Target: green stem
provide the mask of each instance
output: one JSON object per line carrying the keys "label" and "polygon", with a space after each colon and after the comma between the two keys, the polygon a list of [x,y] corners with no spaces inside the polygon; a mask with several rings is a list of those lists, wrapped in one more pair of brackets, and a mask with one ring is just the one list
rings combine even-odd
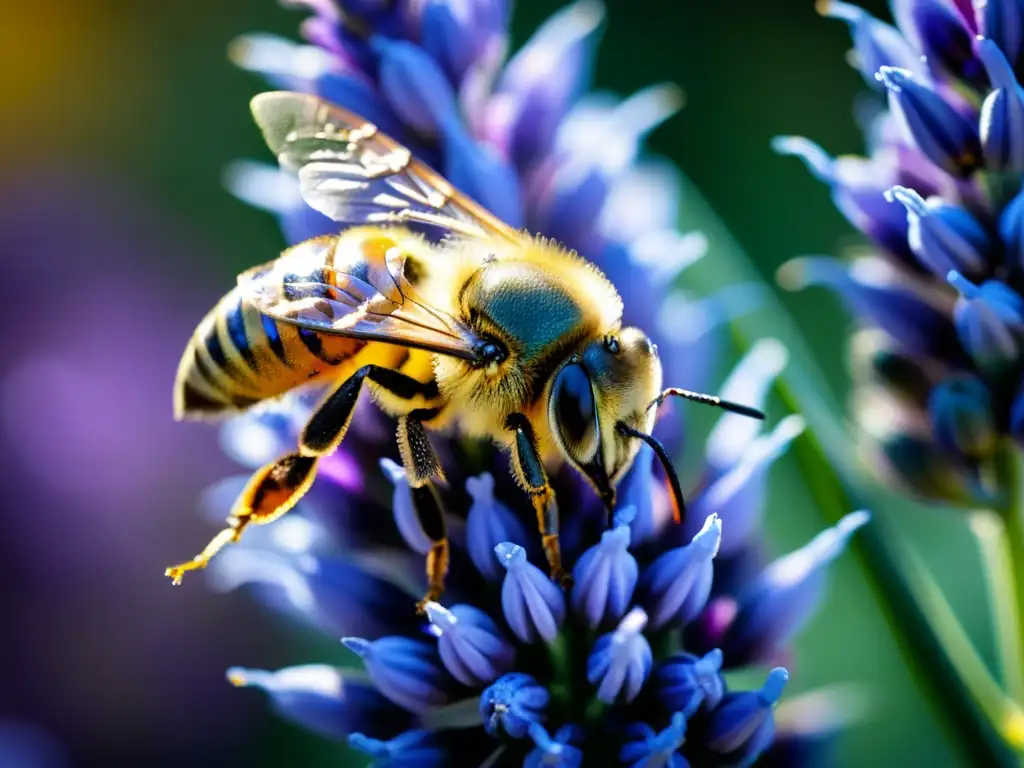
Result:
{"label": "green stem", "polygon": [[[1001,767],[1017,765],[1000,734],[1013,735],[1007,727],[1018,721],[1005,716],[1006,709],[996,705],[993,690],[998,691],[963,631],[949,621],[952,611],[943,617],[935,615],[935,594],[923,587],[919,562],[913,579],[909,576],[906,557],[893,546],[894,537],[877,516],[874,521],[859,532],[852,544],[868,583],[898,643],[909,668],[926,692],[926,697],[934,706],[971,760],[971,765]],[[827,470],[827,461],[812,432],[803,434],[793,445],[818,507],[833,524],[843,512],[859,507],[861,499],[852,498],[838,477]],[[790,400],[784,384],[780,389],[785,400]],[[932,600],[922,600],[929,592]]]}
{"label": "green stem", "polygon": [[1014,562],[1020,562],[1020,552],[1015,559],[1009,529],[997,513],[987,510],[980,510],[972,513],[969,519],[969,526],[979,543],[980,559],[990,600],[990,608],[993,618],[995,641],[1004,684],[1010,696],[1019,703],[1024,703],[1024,631],[1021,601],[1022,592]]}
{"label": "green stem", "polygon": [[[1018,638],[1024,637],[1024,496],[1021,485],[1021,460],[1014,445],[1007,443],[1000,447],[995,456],[995,469],[998,487],[1005,495],[1002,504],[996,509],[1003,521],[1005,546],[1008,551],[1009,569],[1012,573],[1012,580],[1007,586],[1006,603],[1012,599],[1017,621]],[[1019,690],[1009,689],[1017,701],[1024,705],[1024,683]],[[1024,647],[1020,647],[1018,657],[1019,663],[1024,666]]]}

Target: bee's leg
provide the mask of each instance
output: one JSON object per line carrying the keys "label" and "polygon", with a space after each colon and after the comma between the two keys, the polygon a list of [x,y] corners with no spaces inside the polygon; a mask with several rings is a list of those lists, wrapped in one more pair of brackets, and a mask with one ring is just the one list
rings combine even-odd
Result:
{"label": "bee's leg", "polygon": [[442,503],[434,483],[435,479],[443,480],[444,476],[439,460],[430,442],[423,422],[438,415],[438,409],[419,409],[399,418],[397,433],[398,445],[410,487],[415,510],[423,530],[433,543],[427,555],[426,567],[428,586],[425,596],[417,605],[417,612],[425,614],[426,603],[438,600],[442,595],[449,562],[449,545],[446,533],[446,525]]}
{"label": "bee's leg", "polygon": [[204,550],[191,560],[168,568],[164,573],[179,585],[186,571],[202,569],[227,544],[238,541],[247,524],[268,524],[290,510],[310,488],[316,475],[318,459],[333,452],[343,439],[351,420],[363,381],[368,378],[400,397],[410,399],[418,395],[430,398],[438,396],[435,382],[423,383],[393,370],[373,365],[367,365],[359,369],[328,394],[315,410],[300,434],[298,450],[266,465],[256,472],[236,501],[227,519],[227,527],[214,537]]}
{"label": "bee's leg", "polygon": [[235,503],[227,520],[227,527],[215,536],[201,553],[189,561],[166,569],[165,575],[171,578],[174,584],[180,584],[185,572],[204,568],[213,557],[227,544],[237,542],[246,526],[251,523],[260,524],[271,522],[292,508],[311,486],[315,476],[317,457],[303,455],[297,452],[287,455],[263,467],[255,473]]}
{"label": "bee's leg", "polygon": [[571,586],[572,579],[562,566],[558,531],[559,527],[558,511],[553,502],[553,491],[550,485],[539,454],[531,424],[523,414],[517,413],[507,417],[505,427],[515,433],[512,451],[512,468],[518,483],[528,494],[535,511],[545,553],[550,569],[551,578],[566,587]]}

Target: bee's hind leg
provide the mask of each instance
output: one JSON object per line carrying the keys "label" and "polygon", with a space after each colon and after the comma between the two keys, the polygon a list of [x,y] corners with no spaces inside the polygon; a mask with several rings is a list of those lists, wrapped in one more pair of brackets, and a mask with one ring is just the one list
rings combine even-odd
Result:
{"label": "bee's hind leg", "polygon": [[180,584],[185,572],[203,568],[226,545],[237,541],[247,525],[269,523],[286,513],[305,495],[315,479],[318,459],[333,452],[342,441],[348,428],[364,380],[368,378],[397,396],[409,399],[416,396],[437,397],[436,384],[420,382],[393,370],[374,365],[366,365],[359,369],[329,392],[313,412],[299,436],[298,451],[284,456],[258,470],[236,501],[227,520],[227,527],[215,536],[201,553],[189,561],[167,568],[165,573],[176,584]]}
{"label": "bee's hind leg", "polygon": [[227,520],[227,527],[215,536],[201,553],[191,560],[166,569],[165,573],[175,585],[181,583],[184,573],[204,568],[215,555],[227,544],[237,542],[246,526],[251,523],[261,524],[270,522],[291,509],[310,487],[315,477],[317,457],[291,453],[258,470],[236,501]]}
{"label": "bee's hind leg", "polygon": [[438,600],[443,593],[449,562],[449,549],[443,505],[434,483],[434,479],[443,480],[444,476],[439,460],[422,423],[438,415],[438,409],[417,409],[399,418],[397,433],[398,445],[409,484],[416,513],[423,530],[433,543],[427,555],[426,566],[428,585],[425,596],[417,604],[417,611],[423,614],[427,603]]}
{"label": "bee's hind leg", "polygon": [[527,491],[536,514],[538,527],[542,536],[543,549],[549,565],[551,578],[567,588],[572,586],[572,577],[562,566],[559,536],[559,519],[557,507],[553,502],[554,496],[540,457],[532,427],[528,419],[522,414],[512,414],[505,422],[506,428],[515,433],[512,452],[512,469],[519,485]]}

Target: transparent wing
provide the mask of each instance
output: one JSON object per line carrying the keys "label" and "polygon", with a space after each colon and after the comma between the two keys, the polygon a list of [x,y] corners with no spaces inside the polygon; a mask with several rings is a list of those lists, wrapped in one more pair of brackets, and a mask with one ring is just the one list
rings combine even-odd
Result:
{"label": "transparent wing", "polygon": [[298,173],[302,196],[308,204],[333,220],[347,224],[377,223],[420,224],[467,237],[496,238],[516,241],[520,238],[516,231],[457,190],[439,175],[414,158],[409,150],[379,131],[376,126],[345,110],[311,95],[289,92],[270,92],[258,95],[252,100],[251,109],[269,147],[277,156],[282,167]]}
{"label": "transparent wing", "polygon": [[370,256],[346,273],[330,267],[335,238],[319,238],[295,246],[273,262],[252,269],[239,276],[239,284],[245,296],[263,313],[277,320],[315,331],[423,349],[476,362],[480,338],[452,316],[431,306],[419,296],[404,276],[406,255],[393,248],[386,254]]}

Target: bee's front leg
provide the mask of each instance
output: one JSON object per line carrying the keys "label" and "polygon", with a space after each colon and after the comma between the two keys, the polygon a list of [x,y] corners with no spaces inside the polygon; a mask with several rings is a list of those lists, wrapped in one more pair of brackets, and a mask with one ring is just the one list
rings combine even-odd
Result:
{"label": "bee's front leg", "polygon": [[442,502],[433,481],[444,479],[442,467],[422,423],[438,415],[439,409],[417,409],[399,418],[397,433],[399,449],[411,491],[414,508],[423,530],[433,543],[427,555],[426,568],[428,583],[426,594],[417,604],[417,611],[424,615],[427,602],[438,600],[442,596],[449,563],[449,544],[446,533],[446,524]]}
{"label": "bee's front leg", "polygon": [[551,578],[567,588],[572,586],[572,577],[562,566],[559,537],[559,520],[558,509],[553,502],[554,494],[549,482],[538,451],[532,427],[525,415],[517,413],[506,418],[505,427],[515,434],[512,449],[512,469],[518,483],[528,493],[536,515],[546,558],[549,564]]}

